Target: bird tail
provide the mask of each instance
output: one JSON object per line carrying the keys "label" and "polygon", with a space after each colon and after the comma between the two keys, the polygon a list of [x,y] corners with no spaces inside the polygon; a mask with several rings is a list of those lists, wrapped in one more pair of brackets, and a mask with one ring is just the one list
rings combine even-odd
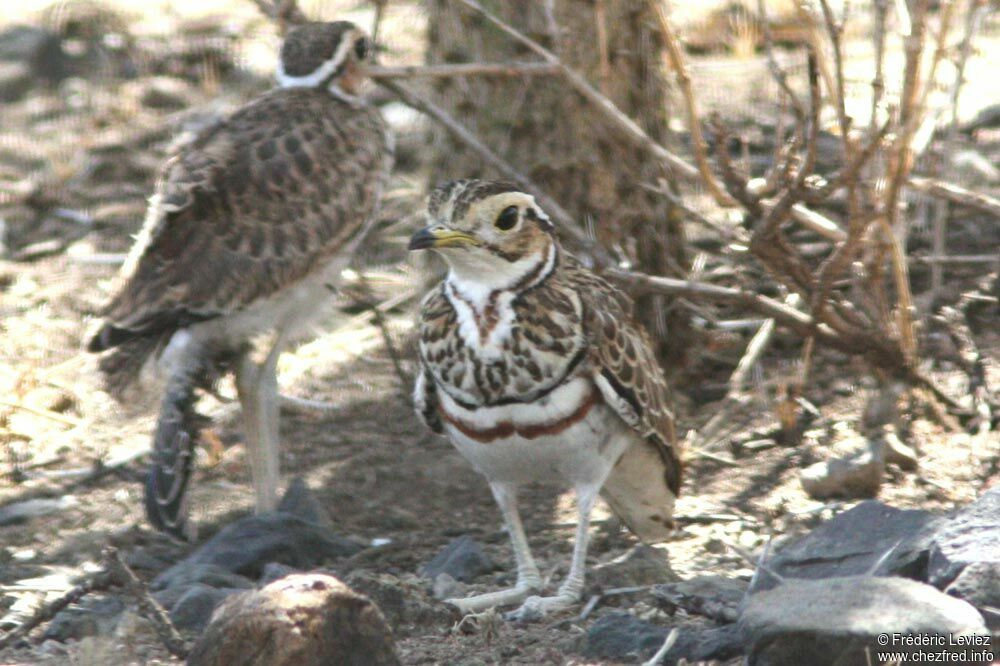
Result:
{"label": "bird tail", "polygon": [[680,482],[681,463],[674,455],[664,455],[663,448],[650,441],[637,439],[629,447],[615,465],[603,487],[601,493],[613,511],[640,540],[646,543],[660,542],[669,538],[673,528],[673,509]]}
{"label": "bird tail", "polygon": [[202,368],[201,361],[191,361],[174,371],[167,383],[154,435],[152,458],[145,482],[145,505],[147,517],[154,527],[183,539],[190,537],[187,521],[188,514],[187,489],[193,471],[194,449],[201,429],[208,421],[194,410],[197,396],[195,391]]}

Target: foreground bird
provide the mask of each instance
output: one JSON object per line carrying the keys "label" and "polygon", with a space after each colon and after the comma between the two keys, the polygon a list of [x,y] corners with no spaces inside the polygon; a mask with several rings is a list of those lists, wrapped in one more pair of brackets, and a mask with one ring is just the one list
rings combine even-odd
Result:
{"label": "foreground bird", "polygon": [[[666,385],[646,334],[635,321],[629,297],[583,267],[560,248],[549,219],[531,196],[504,182],[458,180],[432,191],[427,208],[431,224],[411,237],[409,250],[435,249],[450,267],[446,279],[423,299],[419,320],[419,350],[422,367],[415,386],[415,405],[420,416],[433,431],[445,434],[475,469],[487,478],[510,534],[517,566],[517,583],[510,589],[449,601],[465,612],[478,612],[494,606],[523,603],[511,617],[528,621],[574,605],[583,591],[590,514],[600,491],[616,514],[644,542],[666,539],[682,472]],[[575,489],[579,518],[570,571],[555,596],[538,597],[543,582],[525,536],[516,504],[517,487],[528,481],[555,480]]]}
{"label": "foreground bird", "polygon": [[[202,420],[194,411],[196,386],[209,384],[229,366],[235,370],[258,512],[275,508],[279,481],[278,416],[276,365],[281,351],[317,313],[373,221],[391,162],[391,144],[379,112],[356,96],[370,48],[368,37],[350,22],[309,23],[289,31],[281,50],[277,76],[279,87],[249,102],[227,118],[207,128],[164,165],[143,229],[122,271],[122,285],[105,309],[103,325],[88,343],[90,352],[107,352],[99,363],[110,391],[122,400],[146,368],[154,368],[165,383],[145,492],[147,516],[156,527],[178,535],[186,533],[186,492],[192,470],[192,454]],[[254,343],[266,337],[263,360],[255,359]]]}

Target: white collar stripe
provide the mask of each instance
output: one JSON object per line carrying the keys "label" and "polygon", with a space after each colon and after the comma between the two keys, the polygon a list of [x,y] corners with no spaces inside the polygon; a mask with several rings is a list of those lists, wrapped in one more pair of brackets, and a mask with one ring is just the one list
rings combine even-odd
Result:
{"label": "white collar stripe", "polygon": [[285,88],[298,87],[317,87],[337,72],[344,62],[348,51],[352,46],[352,41],[345,35],[332,58],[328,60],[310,74],[299,76],[288,75],[284,69],[284,64],[279,58],[276,74],[276,78],[280,86]]}

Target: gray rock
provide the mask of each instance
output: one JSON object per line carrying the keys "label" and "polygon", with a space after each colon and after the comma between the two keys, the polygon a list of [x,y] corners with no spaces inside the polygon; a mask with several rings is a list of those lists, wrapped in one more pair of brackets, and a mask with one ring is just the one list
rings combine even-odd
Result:
{"label": "gray rock", "polygon": [[[783,546],[769,562],[769,568],[784,577],[814,579],[849,576],[865,574],[889,551],[895,548],[889,557],[879,568],[879,573],[898,575],[923,580],[928,554],[936,529],[942,524],[942,519],[922,510],[900,510],[875,500],[869,500],[839,514],[801,538]],[[756,590],[767,589],[776,585],[777,581],[762,573]]]}
{"label": "gray rock", "polygon": [[153,555],[144,548],[138,548],[126,554],[125,559],[126,563],[133,569],[152,572],[162,571],[168,566],[168,562]]}
{"label": "gray rock", "polygon": [[[646,622],[626,613],[617,612],[598,619],[587,632],[583,651],[586,658],[597,659],[632,660],[650,658],[663,644],[671,629]],[[684,658],[688,663],[729,659],[740,654],[742,649],[741,635],[735,623],[715,628],[681,628],[673,645],[661,663],[668,665],[676,664]]]}
{"label": "gray rock", "polygon": [[450,606],[429,597],[424,586],[402,580],[389,574],[377,574],[361,570],[351,572],[347,579],[347,583],[351,588],[368,597],[379,607],[393,631],[399,635],[407,635],[419,629],[447,626],[457,620],[456,611]]}
{"label": "gray rock", "polygon": [[59,612],[51,621],[43,634],[43,638],[63,642],[70,640],[78,640],[88,636],[110,633],[126,606],[118,597],[85,598],[78,604]]}
{"label": "gray rock", "polygon": [[435,599],[442,600],[453,598],[461,596],[464,586],[447,573],[442,573],[437,575],[433,582],[433,595]]}
{"label": "gray rock", "polygon": [[232,664],[279,666],[324,666],[330,664],[345,666],[397,666],[399,662],[391,634],[378,608],[368,599],[356,593],[332,576],[317,574],[301,574],[286,577],[257,591],[239,593],[226,601],[215,613],[209,626],[194,646],[188,660],[189,666],[228,666]]}
{"label": "gray rock", "polygon": [[208,623],[215,608],[231,595],[242,591],[242,589],[230,588],[215,588],[200,583],[188,587],[170,609],[170,618],[174,625],[180,629],[186,630],[201,631]]}
{"label": "gray rock", "polygon": [[19,62],[0,62],[0,102],[13,102],[19,100],[31,89],[34,78],[30,66]]}
{"label": "gray rock", "polygon": [[[0,526],[11,524],[18,524],[31,519],[65,511],[80,504],[74,495],[65,495],[58,498],[40,498],[11,503],[0,507]],[[2,77],[2,71],[3,63],[0,63],[0,77]]]}
{"label": "gray rock", "polygon": [[68,74],[69,58],[63,50],[60,37],[54,33],[42,28],[17,24],[0,32],[0,61],[21,63],[28,66],[32,75],[50,80],[59,80]]}
{"label": "gray rock", "polygon": [[624,612],[616,612],[605,616],[596,621],[587,632],[583,655],[588,658],[619,659],[648,659],[661,647],[670,630],[666,627],[657,626]]}
{"label": "gray rock", "polygon": [[276,562],[301,569],[313,568],[326,560],[349,556],[364,548],[360,543],[339,536],[317,524],[283,512],[276,512],[246,517],[228,525],[185,559],[158,576],[153,583],[154,590],[172,587],[194,575],[191,570],[206,565],[216,565],[222,569],[258,579],[267,563]]}
{"label": "gray rock", "polygon": [[177,110],[185,108],[191,104],[192,96],[192,90],[190,84],[180,78],[165,76],[158,76],[142,82],[139,97],[141,103],[146,107],[163,110]]}
{"label": "gray rock", "polygon": [[940,635],[945,637],[986,633],[986,628],[979,613],[967,603],[944,594],[929,585],[902,578],[849,577],[820,580],[787,581],[775,589],[752,595],[738,623],[747,647],[748,663],[753,666],[849,665],[866,664],[865,651],[886,649],[905,651],[913,648],[899,644],[879,645],[879,635]]}
{"label": "gray rock", "polygon": [[988,491],[973,503],[960,510],[936,534],[928,565],[928,582],[942,589],[956,578],[966,566],[976,562],[1000,563],[1000,485]]}
{"label": "gray rock", "polygon": [[468,534],[454,539],[421,568],[421,575],[432,580],[442,573],[446,573],[456,580],[463,582],[470,582],[479,576],[494,571],[496,566],[478,543]]}
{"label": "gray rock", "polygon": [[625,554],[612,561],[594,567],[588,574],[588,580],[594,591],[616,588],[651,585],[677,581],[679,577],[671,570],[666,550],[639,544]]}
{"label": "gray rock", "polygon": [[833,497],[864,498],[872,497],[877,494],[885,471],[885,462],[869,450],[852,456],[818,462],[800,471],[799,478],[804,491],[813,499],[824,499]]}
{"label": "gray rock", "polygon": [[333,530],[333,523],[329,514],[326,509],[315,496],[302,477],[295,477],[290,484],[280,502],[277,510],[297,517],[303,520],[314,523],[327,529]]}
{"label": "gray rock", "polygon": [[963,570],[945,590],[946,593],[967,601],[981,612],[986,621],[987,626],[992,630],[1000,630],[1000,562],[976,562],[966,566]]}
{"label": "gray rock", "polygon": [[185,587],[200,583],[212,587],[224,587],[242,589],[250,589],[255,587],[254,582],[243,576],[236,574],[224,567],[214,564],[192,564],[188,566],[179,568],[172,575],[158,577],[152,582],[151,589],[158,590]]}

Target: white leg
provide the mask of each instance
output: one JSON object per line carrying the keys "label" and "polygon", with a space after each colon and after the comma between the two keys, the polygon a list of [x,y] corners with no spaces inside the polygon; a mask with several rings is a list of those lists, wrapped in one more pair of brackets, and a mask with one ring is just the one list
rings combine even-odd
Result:
{"label": "white leg", "polygon": [[500,508],[511,539],[517,570],[517,583],[512,588],[465,598],[449,599],[445,602],[455,605],[464,613],[474,613],[498,606],[519,603],[540,590],[542,585],[540,573],[531,553],[517,507],[516,487],[509,484],[491,483],[491,489]]}
{"label": "white leg", "polygon": [[587,551],[589,540],[589,526],[591,513],[601,486],[588,485],[576,488],[576,495],[578,514],[578,523],[570,570],[566,578],[555,596],[544,597],[534,596],[527,598],[521,607],[508,615],[508,619],[520,621],[532,621],[540,619],[549,613],[572,607],[581,597],[584,587]]}
{"label": "white leg", "polygon": [[279,422],[276,366],[284,341],[279,337],[264,363],[258,365],[253,362],[248,353],[244,355],[237,366],[236,383],[243,414],[243,419],[255,496],[255,509],[257,513],[274,510],[277,506],[280,474]]}

